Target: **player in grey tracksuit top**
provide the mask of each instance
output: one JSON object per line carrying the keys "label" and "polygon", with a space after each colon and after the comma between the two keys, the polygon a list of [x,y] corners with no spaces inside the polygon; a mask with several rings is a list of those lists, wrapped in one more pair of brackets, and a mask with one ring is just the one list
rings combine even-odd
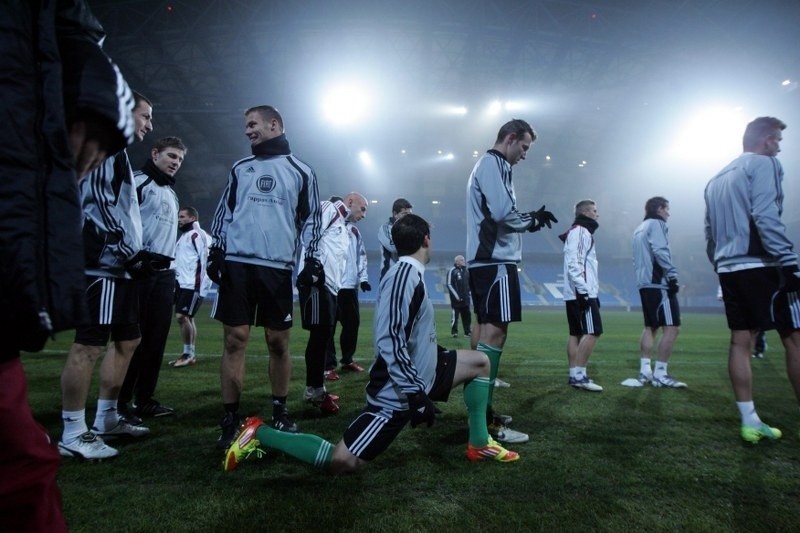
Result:
{"label": "player in grey tracksuit top", "polygon": [[100,167],[82,178],[80,182],[81,205],[83,213],[83,236],[86,267],[85,271],[87,275],[102,277],[130,278],[126,271],[125,263],[142,250],[142,221],[136,197],[132,171],[126,150],[123,150],[104,160]]}
{"label": "player in grey tracksuit top", "polygon": [[[293,269],[301,235],[307,256],[318,256],[318,242],[321,234],[320,221],[320,201],[315,173],[311,167],[291,154],[288,141],[282,135],[283,141],[274,153],[254,154],[235,163],[229,174],[228,182],[214,216],[211,228],[212,248],[221,248],[225,253],[225,260],[289,270]],[[254,151],[263,145],[256,145]]]}
{"label": "player in grey tracksuit top", "polygon": [[782,187],[783,171],[780,161],[774,157],[745,152],[719,172],[707,185],[705,191],[706,204],[705,227],[708,257],[718,274],[752,268],[798,265],[798,260],[792,244],[786,235],[786,228],[781,219],[784,195]]}
{"label": "player in grey tracksuit top", "polygon": [[784,195],[782,187],[783,169],[777,157],[785,124],[775,117],[759,117],[748,123],[743,136],[743,153],[720,171],[707,185],[705,191],[705,233],[707,244],[707,254],[719,277],[730,335],[728,369],[734,394],[741,419],[740,436],[746,442],[754,443],[764,438],[775,439],[782,437],[781,431],[764,423],[756,412],[753,399],[753,379],[751,367],[751,348],[757,329],[777,329],[785,348],[786,371],[795,393],[795,399],[800,403],[800,368],[796,363],[800,358],[800,298],[800,271],[792,242],[786,237],[786,228],[781,219]]}
{"label": "player in grey tracksuit top", "polygon": [[136,282],[140,305],[139,322],[141,333],[141,341],[130,362],[118,399],[118,410],[125,416],[129,416],[127,403],[135,398],[137,417],[171,415],[175,410],[159,403],[154,397],[172,319],[172,310],[175,300],[175,271],[171,264],[175,256],[179,204],[177,196],[172,187],[175,183],[175,175],[181,166],[187,150],[182,141],[175,137],[164,137],[157,141],[142,168],[134,173],[137,200],[142,219],[143,247],[149,254],[154,275]]}
{"label": "player in grey tracksuit top", "polygon": [[381,282],[375,309],[373,328],[376,359],[370,370],[370,380],[367,390],[367,400],[370,405],[397,410],[408,409],[406,396],[422,389],[429,392],[432,385],[437,363],[437,345],[433,305],[427,297],[423,278],[425,267],[418,260],[404,255],[384,276]]}
{"label": "player in grey tracksuit top", "polygon": [[467,262],[470,267],[484,265],[508,263],[520,263],[522,256],[521,233],[529,230],[535,224],[531,214],[517,210],[515,191],[512,180],[512,166],[503,155],[495,150],[488,150],[477,162],[470,176],[467,187]]}
{"label": "player in grey tracksuit top", "polygon": [[657,217],[648,217],[634,230],[632,244],[634,269],[638,288],[658,288],[667,289],[668,280],[677,278],[677,270],[672,262],[668,239],[668,228],[665,220]]}

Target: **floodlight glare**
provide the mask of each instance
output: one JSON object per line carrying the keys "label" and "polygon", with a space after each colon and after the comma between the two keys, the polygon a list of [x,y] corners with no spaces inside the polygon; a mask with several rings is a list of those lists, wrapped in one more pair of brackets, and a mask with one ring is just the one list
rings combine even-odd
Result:
{"label": "floodlight glare", "polygon": [[325,118],[329,121],[337,125],[349,125],[357,123],[366,116],[371,106],[371,100],[367,91],[363,86],[355,84],[343,84],[335,87],[330,90],[323,101],[323,110]]}
{"label": "floodlight glare", "polygon": [[491,115],[495,115],[499,113],[502,109],[502,104],[501,102],[496,100],[496,101],[491,102],[488,108],[488,113]]}
{"label": "floodlight glare", "polygon": [[359,158],[362,164],[366,167],[370,167],[373,165],[373,161],[369,153],[365,151],[361,151],[359,154]]}
{"label": "floodlight glare", "polygon": [[686,120],[680,132],[672,137],[675,141],[671,146],[669,156],[673,158],[687,162],[718,162],[734,156],[741,149],[741,136],[747,122],[741,107],[732,108],[730,107],[716,106],[694,111]]}

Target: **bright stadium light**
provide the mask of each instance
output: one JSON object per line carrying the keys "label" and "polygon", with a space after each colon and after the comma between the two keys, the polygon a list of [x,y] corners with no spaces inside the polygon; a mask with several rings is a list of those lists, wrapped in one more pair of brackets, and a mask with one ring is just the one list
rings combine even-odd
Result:
{"label": "bright stadium light", "polygon": [[365,167],[370,168],[373,166],[373,162],[372,158],[368,152],[366,151],[361,151],[358,155],[361,162]]}
{"label": "bright stadium light", "polygon": [[459,116],[463,116],[468,114],[468,109],[464,106],[447,106],[444,110],[446,114]]}
{"label": "bright stadium light", "polygon": [[345,126],[355,124],[365,117],[371,108],[372,104],[369,92],[363,85],[352,83],[350,84],[343,84],[333,87],[324,98],[322,104],[324,115],[327,120],[335,125]]}
{"label": "bright stadium light", "polygon": [[717,162],[733,157],[741,151],[741,136],[748,121],[741,107],[712,106],[697,110],[691,113],[673,137],[674,141],[669,150],[668,157],[674,160],[692,163]]}
{"label": "bright stadium light", "polygon": [[496,115],[502,110],[503,106],[501,102],[497,100],[491,102],[488,108],[488,113],[491,115]]}

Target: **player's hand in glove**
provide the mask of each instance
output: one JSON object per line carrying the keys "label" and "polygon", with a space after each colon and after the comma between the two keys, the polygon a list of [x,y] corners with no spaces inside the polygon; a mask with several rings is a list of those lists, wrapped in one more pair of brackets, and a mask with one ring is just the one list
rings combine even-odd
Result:
{"label": "player's hand in glove", "polygon": [[670,278],[668,281],[668,286],[667,290],[669,295],[673,295],[678,293],[680,287],[677,278]]}
{"label": "player's hand in glove", "polygon": [[781,274],[782,278],[781,285],[781,290],[788,292],[793,292],[800,291],[800,270],[797,265],[793,265],[789,266],[785,266],[781,268]]}
{"label": "player's hand in glove", "polygon": [[306,258],[304,267],[300,272],[297,277],[296,285],[298,288],[303,287],[322,287],[325,283],[325,272],[322,264],[317,258]]}
{"label": "player's hand in glove", "polygon": [[430,427],[434,424],[436,407],[424,391],[420,391],[412,395],[407,396],[411,416],[410,421],[411,427],[414,428],[423,423]]}
{"label": "player's hand in glove", "polygon": [[590,308],[589,297],[587,293],[576,292],[576,299],[578,303],[578,306],[581,311],[585,311]]}
{"label": "player's hand in glove", "polygon": [[552,212],[546,210],[544,204],[539,210],[530,212],[533,222],[532,226],[527,230],[530,232],[535,232],[541,230],[545,225],[549,230],[552,226],[552,223],[558,223],[558,219],[554,216]]}
{"label": "player's hand in glove", "polygon": [[370,283],[368,281],[364,281],[360,283],[360,287],[362,292],[368,292],[372,290]]}
{"label": "player's hand in glove", "polygon": [[225,252],[220,248],[210,248],[208,258],[206,271],[208,276],[211,280],[219,285],[225,273]]}
{"label": "player's hand in glove", "polygon": [[133,279],[145,279],[153,275],[154,271],[151,264],[151,254],[147,251],[141,250],[125,262],[125,269]]}

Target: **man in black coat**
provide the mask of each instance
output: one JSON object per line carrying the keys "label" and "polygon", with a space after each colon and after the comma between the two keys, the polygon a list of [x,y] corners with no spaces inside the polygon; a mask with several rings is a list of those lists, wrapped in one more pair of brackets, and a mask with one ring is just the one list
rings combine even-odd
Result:
{"label": "man in black coat", "polygon": [[471,333],[471,319],[469,306],[470,302],[469,285],[469,279],[464,256],[458,254],[454,259],[454,266],[449,269],[447,275],[447,283],[452,311],[451,324],[451,334],[454,338],[458,336],[458,318],[461,317],[465,337],[470,337]]}
{"label": "man in black coat", "polygon": [[99,46],[105,34],[83,0],[63,0],[33,3],[14,0],[0,3],[0,90],[0,114],[8,122],[0,132],[0,281],[0,489],[0,527],[13,531],[66,531],[56,476],[61,457],[42,427],[34,421],[27,399],[27,384],[20,358],[20,351],[39,351],[52,333],[73,327],[85,317],[82,241],[80,231],[81,211],[78,195],[78,177],[92,170],[109,154],[122,149],[133,138],[132,93],[118,71]]}

